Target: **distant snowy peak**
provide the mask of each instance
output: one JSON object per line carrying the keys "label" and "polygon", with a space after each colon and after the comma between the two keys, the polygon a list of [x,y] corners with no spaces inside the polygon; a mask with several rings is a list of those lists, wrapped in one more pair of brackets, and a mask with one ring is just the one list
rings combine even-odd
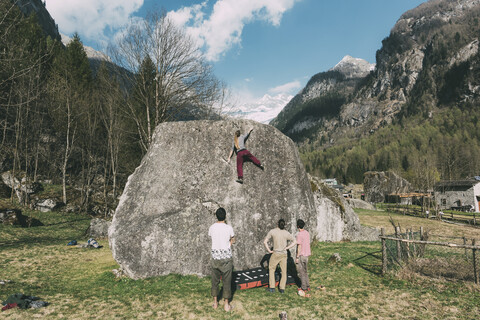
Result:
{"label": "distant snowy peak", "polygon": [[354,58],[348,55],[346,55],[337,65],[329,70],[338,71],[343,74],[348,78],[361,78],[366,76],[375,69],[375,64],[371,64],[367,61],[359,58]]}
{"label": "distant snowy peak", "polygon": [[[105,54],[90,47],[84,45],[84,49],[89,59],[102,60],[106,61],[111,62],[110,58],[106,55]],[[63,34],[59,34],[61,35],[61,40],[62,42],[65,46],[73,40],[69,37]]]}
{"label": "distant snowy peak", "polygon": [[236,118],[251,119],[259,122],[268,124],[273,118],[275,118],[278,114],[293,97],[292,95],[284,94],[279,94],[275,96],[270,96],[269,94],[265,94],[263,97],[255,101],[242,103],[231,109],[228,113],[231,116]]}

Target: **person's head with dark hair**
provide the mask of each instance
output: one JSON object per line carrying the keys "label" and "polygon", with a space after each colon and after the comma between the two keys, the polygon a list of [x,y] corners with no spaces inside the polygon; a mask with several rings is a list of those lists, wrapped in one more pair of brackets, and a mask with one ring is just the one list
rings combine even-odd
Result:
{"label": "person's head with dark hair", "polygon": [[302,219],[298,219],[297,222],[297,228],[302,229],[304,229],[305,223]]}
{"label": "person's head with dark hair", "polygon": [[280,219],[278,222],[278,227],[279,229],[284,230],[285,228],[285,221],[284,219]]}
{"label": "person's head with dark hair", "polygon": [[225,221],[226,217],[226,210],[223,208],[221,207],[216,210],[216,216],[218,221]]}

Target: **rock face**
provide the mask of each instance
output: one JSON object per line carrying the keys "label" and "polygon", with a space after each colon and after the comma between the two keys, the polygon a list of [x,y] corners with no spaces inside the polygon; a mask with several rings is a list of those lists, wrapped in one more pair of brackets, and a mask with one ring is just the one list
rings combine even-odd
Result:
{"label": "rock face", "polygon": [[[298,133],[316,126],[325,126],[325,131],[330,131],[338,125],[337,120],[341,105],[345,102],[344,99],[330,99],[331,96],[347,95],[352,94],[362,78],[366,76],[373,70],[375,65],[369,63],[365,60],[351,57],[347,55],[333,68],[325,72],[318,73],[310,79],[304,89],[301,90],[270,123],[272,125],[290,136],[295,133]],[[338,105],[338,110],[332,115],[332,111],[321,111],[327,109],[332,109],[333,105]],[[292,124],[292,118],[296,118],[293,126]],[[327,100],[322,104],[322,99]],[[313,107],[316,111],[311,110]]]}
{"label": "rock face", "polygon": [[389,194],[396,193],[406,193],[410,192],[412,188],[409,182],[393,172],[388,171],[386,172],[366,172],[364,176],[364,189],[365,193],[366,201],[376,203],[385,201],[385,196]]}
{"label": "rock face", "polygon": [[348,203],[353,207],[351,208],[356,208],[370,210],[375,210],[375,208],[372,204],[362,200],[358,199],[346,199]]}
{"label": "rock face", "polygon": [[365,60],[359,58],[355,58],[347,55],[331,70],[342,72],[347,78],[362,78],[368,75],[375,68],[375,64],[371,64]]}
{"label": "rock face", "polygon": [[[404,13],[393,27],[389,36],[382,41],[382,47],[376,52],[376,65],[371,65],[364,61],[347,56],[332,69],[326,72],[315,74],[307,84],[270,123],[297,141],[307,139],[311,145],[315,142],[328,147],[338,142],[367,136],[390,124],[400,116],[410,104],[421,104],[424,110],[434,110],[440,105],[457,104],[461,101],[468,101],[477,104],[480,98],[480,86],[477,79],[479,61],[476,57],[479,51],[478,31],[468,33],[463,30],[477,30],[478,17],[480,13],[480,0],[433,0],[424,2],[417,7]],[[346,96],[344,101],[337,105],[338,114],[319,116],[322,105],[318,103],[318,98],[330,93]],[[452,84],[458,86],[455,100],[446,99],[445,93]],[[438,79],[447,79],[453,73],[456,77],[445,88],[441,88]],[[345,77],[337,77],[339,72]]]}
{"label": "rock face", "polygon": [[14,3],[16,3],[22,12],[26,15],[35,14],[37,17],[39,24],[41,25],[45,35],[49,36],[53,39],[60,40],[60,35],[58,31],[58,28],[55,22],[48,12],[45,7],[45,1],[37,0],[18,0]]}
{"label": "rock face", "polygon": [[[316,237],[317,220],[311,188],[294,143],[274,127],[247,120],[232,121],[200,121],[165,123],[157,127],[150,147],[141,164],[129,178],[109,229],[109,241],[113,256],[128,276],[135,279],[172,273],[205,275],[209,273],[210,248],[211,244],[208,234],[208,227],[216,221],[215,210],[221,206],[227,210],[227,223],[232,226],[236,234],[237,243],[233,245],[234,265],[237,270],[258,266],[265,252],[263,240],[269,230],[275,227],[278,219],[285,218],[288,232],[295,233],[297,219],[302,218],[311,231],[312,238]],[[229,164],[225,161],[231,149],[234,131],[238,129],[245,133],[249,128],[254,128],[246,144],[249,151],[265,165],[264,172],[250,162],[244,163],[244,185],[235,182],[237,172],[234,157]]]}
{"label": "rock face", "polygon": [[108,230],[111,224],[111,222],[106,220],[97,218],[93,218],[90,223],[89,236],[95,238],[104,238],[108,237]]}
{"label": "rock face", "polygon": [[50,212],[54,210],[60,206],[60,204],[57,200],[53,199],[42,199],[35,203],[35,209],[40,211],[43,212]]}
{"label": "rock face", "polygon": [[361,226],[359,219],[353,209],[343,196],[333,189],[329,187],[318,179],[310,176],[310,180],[314,191],[314,197],[317,214],[317,227],[316,232],[318,241],[374,241],[378,240],[379,233],[377,229]]}
{"label": "rock face", "polygon": [[14,190],[18,198],[20,203],[23,203],[25,199],[29,199],[30,195],[42,190],[43,188],[40,183],[34,182],[30,182],[23,177],[21,181],[15,177],[11,171],[1,173],[1,178],[4,185],[9,188]]}

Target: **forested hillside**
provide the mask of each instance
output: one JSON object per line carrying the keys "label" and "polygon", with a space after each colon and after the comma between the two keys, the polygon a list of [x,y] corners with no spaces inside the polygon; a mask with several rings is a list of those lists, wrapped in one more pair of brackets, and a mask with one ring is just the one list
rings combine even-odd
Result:
{"label": "forested hillside", "polygon": [[[135,52],[122,50],[121,46],[128,47],[134,39],[125,37],[112,46],[112,52],[123,52],[114,57],[121,61],[130,61],[129,65],[117,67],[113,64],[102,64],[93,73],[80,38],[76,34],[67,46],[45,34],[38,22],[35,12],[25,15],[18,6],[29,1],[1,0],[0,6],[0,173],[10,171],[25,183],[40,181],[50,181],[63,186],[63,202],[67,203],[69,197],[67,189],[80,193],[82,211],[89,211],[94,201],[101,204],[106,212],[111,212],[128,176],[135,169],[148,147],[155,127],[162,122],[180,119],[207,118],[217,116],[212,106],[220,96],[222,88],[221,83],[213,76],[210,66],[205,62],[182,32],[171,25],[164,15],[152,15],[143,26],[137,25],[128,30],[144,39],[144,43],[137,44]],[[148,26],[160,31],[164,40],[174,39],[173,45],[166,48],[158,44],[158,51],[148,49]],[[176,50],[176,46],[182,46],[183,51]],[[148,56],[141,52],[152,52]]]}
{"label": "forested hillside", "polygon": [[[315,98],[296,107],[301,112],[282,119],[280,129],[293,138],[299,145],[308,172],[326,178],[335,177],[345,183],[363,181],[363,173],[370,170],[393,170],[410,180],[418,189],[432,187],[434,182],[440,179],[458,179],[480,174],[480,132],[478,124],[480,117],[480,54],[478,48],[480,5],[479,0],[464,0],[458,1],[436,0],[427,2],[404,14],[393,28],[390,35],[382,41],[382,47],[378,50],[375,70],[358,82],[352,93],[341,95],[345,102],[338,106],[338,100],[326,105],[319,104]],[[345,91],[339,86],[329,89],[338,94]],[[301,127],[296,120],[301,118],[304,124],[310,119],[310,125]],[[327,110],[339,110],[328,117],[324,116]],[[292,131],[295,126],[300,129]]]}

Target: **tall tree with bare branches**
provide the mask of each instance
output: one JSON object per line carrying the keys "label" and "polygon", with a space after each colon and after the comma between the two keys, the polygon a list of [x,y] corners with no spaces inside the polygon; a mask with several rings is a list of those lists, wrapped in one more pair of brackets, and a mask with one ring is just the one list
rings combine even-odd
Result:
{"label": "tall tree with bare branches", "polygon": [[62,134],[63,146],[61,170],[62,177],[63,197],[63,202],[67,204],[67,194],[66,192],[68,164],[78,138],[80,130],[86,128],[80,128],[82,112],[87,111],[90,103],[89,99],[91,91],[92,78],[91,71],[87,57],[82,44],[78,35],[74,35],[73,40],[67,45],[65,50],[59,48],[53,63],[52,72],[49,79],[49,91],[51,95],[52,103],[50,109],[50,113],[55,122],[56,130]]}
{"label": "tall tree with bare branches", "polygon": [[184,108],[193,106],[202,107],[210,107],[221,98],[222,85],[213,74],[211,65],[205,59],[202,52],[191,38],[186,34],[184,30],[178,27],[163,13],[152,13],[145,19],[131,24],[124,32],[122,37],[110,47],[109,53],[114,62],[126,70],[124,75],[132,85],[133,91],[127,104],[127,109],[135,124],[138,136],[138,141],[145,152],[151,142],[153,131],[158,124],[175,118]]}

